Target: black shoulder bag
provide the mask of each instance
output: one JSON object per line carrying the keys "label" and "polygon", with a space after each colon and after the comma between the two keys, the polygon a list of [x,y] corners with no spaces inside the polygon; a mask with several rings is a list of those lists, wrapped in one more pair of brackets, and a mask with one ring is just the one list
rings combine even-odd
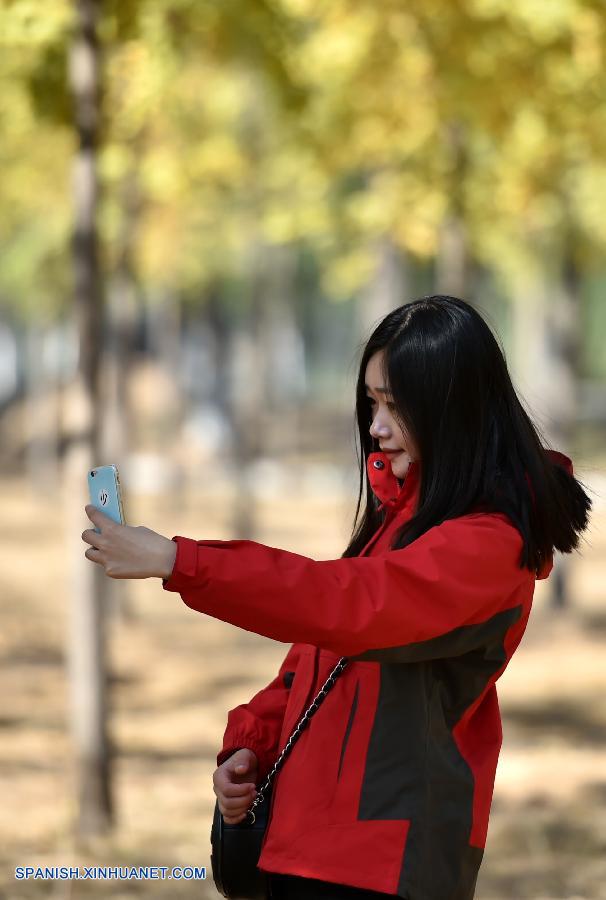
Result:
{"label": "black shoulder bag", "polygon": [[296,726],[246,814],[246,819],[236,824],[226,824],[216,801],[211,832],[211,865],[214,882],[218,891],[229,900],[266,900],[269,896],[267,874],[257,867],[268,820],[273,780],[304,729],[349,661],[343,656],[334,668],[317,695]]}

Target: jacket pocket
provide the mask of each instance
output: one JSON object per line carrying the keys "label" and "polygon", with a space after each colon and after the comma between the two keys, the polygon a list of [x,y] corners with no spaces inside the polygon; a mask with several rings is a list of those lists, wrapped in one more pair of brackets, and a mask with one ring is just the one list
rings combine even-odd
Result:
{"label": "jacket pocket", "polygon": [[304,710],[304,703],[313,684],[314,672],[314,656],[315,648],[310,647],[302,651],[295,672],[288,671],[284,673],[283,680],[289,692],[280,738],[280,747],[283,747]]}
{"label": "jacket pocket", "polygon": [[338,769],[337,774],[337,780],[339,779],[341,772],[344,757],[355,715],[358,703],[359,681],[357,681],[351,706],[346,728],[343,739],[341,749]]}

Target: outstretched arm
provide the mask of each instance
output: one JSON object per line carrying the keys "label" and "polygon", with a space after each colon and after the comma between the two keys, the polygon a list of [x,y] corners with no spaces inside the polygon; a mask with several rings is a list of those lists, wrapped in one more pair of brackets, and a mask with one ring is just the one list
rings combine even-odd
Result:
{"label": "outstretched arm", "polygon": [[315,644],[351,658],[400,662],[465,653],[500,634],[524,613],[521,596],[528,597],[527,585],[534,575],[518,565],[521,535],[503,514],[473,514],[446,521],[432,528],[407,547],[373,556],[320,561],[248,540],[216,541],[174,536],[177,550],[173,572],[163,583],[164,590],[179,592],[184,602],[193,609],[276,640]]}

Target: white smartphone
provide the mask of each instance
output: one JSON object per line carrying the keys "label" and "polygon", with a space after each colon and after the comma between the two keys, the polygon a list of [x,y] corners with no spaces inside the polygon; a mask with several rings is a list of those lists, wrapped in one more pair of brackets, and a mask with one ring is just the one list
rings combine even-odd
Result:
{"label": "white smartphone", "polygon": [[[88,472],[88,482],[90,503],[119,524],[125,524],[123,504],[119,474],[115,464],[96,467]],[[99,529],[95,527],[94,530],[99,534]]]}

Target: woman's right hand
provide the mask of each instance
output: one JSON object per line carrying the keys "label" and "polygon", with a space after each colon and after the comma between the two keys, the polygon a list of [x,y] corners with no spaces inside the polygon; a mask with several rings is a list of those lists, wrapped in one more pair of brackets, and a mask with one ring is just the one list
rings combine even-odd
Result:
{"label": "woman's right hand", "polygon": [[241,748],[234,753],[220,766],[213,772],[213,790],[217,797],[219,809],[226,824],[236,824],[244,820],[246,812],[257,795],[256,784],[258,761],[256,754],[247,748]]}

